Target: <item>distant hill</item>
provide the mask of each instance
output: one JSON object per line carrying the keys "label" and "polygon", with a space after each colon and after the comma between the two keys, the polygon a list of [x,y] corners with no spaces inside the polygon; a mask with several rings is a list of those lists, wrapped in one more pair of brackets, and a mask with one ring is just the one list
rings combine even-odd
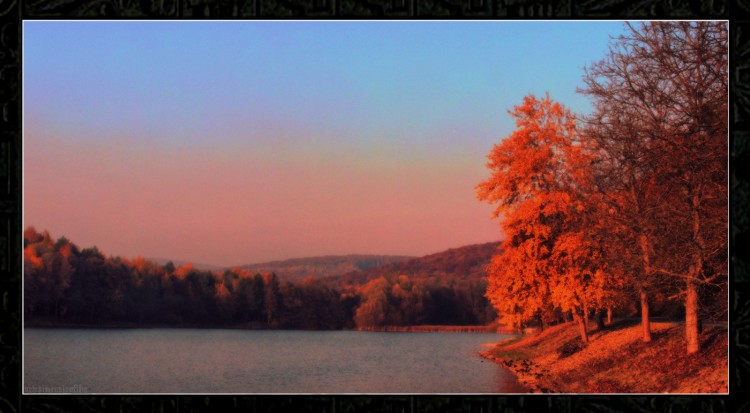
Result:
{"label": "distant hill", "polygon": [[225,267],[215,265],[207,264],[196,263],[188,261],[174,260],[167,259],[163,258],[145,258],[149,261],[151,261],[161,266],[165,265],[170,261],[177,267],[190,263],[196,270],[205,271],[219,271],[225,269]]}
{"label": "distant hill", "polygon": [[381,266],[396,263],[415,258],[411,256],[367,255],[347,255],[343,256],[328,256],[291,259],[238,266],[239,268],[255,272],[273,272],[282,279],[297,281],[309,276],[317,278],[335,276],[347,273],[354,273],[367,270]]}
{"label": "distant hill", "polygon": [[321,280],[326,284],[335,288],[343,288],[367,283],[371,280],[387,274],[406,275],[413,279],[419,279],[424,280],[431,279],[443,284],[449,284],[454,281],[463,280],[478,280],[486,276],[485,266],[490,262],[492,256],[497,253],[500,242],[483,243],[455,248],[418,258],[388,264],[360,271],[353,271],[337,276],[327,277]]}
{"label": "distant hill", "polygon": [[[339,289],[363,284],[382,275],[389,274],[405,274],[411,278],[424,280],[431,279],[445,285],[458,280],[478,280],[486,276],[485,267],[498,249],[500,241],[459,247],[421,257],[382,255],[337,255],[289,259],[237,266],[254,273],[274,272],[279,278],[290,281],[298,281],[309,276],[320,279],[328,286]],[[220,266],[192,263],[196,269],[207,271],[219,271],[226,268]],[[170,260],[159,258],[149,258],[160,265],[166,264]],[[171,260],[176,267],[188,262]]]}

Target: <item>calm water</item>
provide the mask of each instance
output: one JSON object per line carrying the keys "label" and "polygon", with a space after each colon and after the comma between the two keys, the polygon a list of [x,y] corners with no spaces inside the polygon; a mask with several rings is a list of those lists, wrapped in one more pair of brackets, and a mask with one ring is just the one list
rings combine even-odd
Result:
{"label": "calm water", "polygon": [[525,392],[513,375],[496,364],[478,357],[477,351],[484,349],[483,344],[496,342],[507,336],[495,334],[471,333],[400,333],[337,331],[278,331],[187,329],[26,329],[24,339],[25,387],[27,392],[152,393],[494,393]]}

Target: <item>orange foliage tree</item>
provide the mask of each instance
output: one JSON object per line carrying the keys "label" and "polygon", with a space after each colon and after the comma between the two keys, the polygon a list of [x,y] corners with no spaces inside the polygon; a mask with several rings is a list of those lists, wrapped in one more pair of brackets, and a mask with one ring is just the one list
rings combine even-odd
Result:
{"label": "orange foliage tree", "polygon": [[589,311],[601,306],[605,295],[606,273],[600,266],[598,244],[587,232],[586,212],[592,209],[586,196],[589,184],[591,156],[576,128],[576,118],[563,106],[546,96],[543,100],[528,95],[510,114],[516,119],[516,130],[493,148],[488,157],[491,176],[477,186],[478,199],[497,205],[492,217],[501,217],[501,227],[505,237],[498,253],[489,264],[487,296],[503,317],[517,326],[549,310],[550,305],[572,313],[581,328],[581,336],[584,343],[588,341],[587,322]]}
{"label": "orange foliage tree", "polygon": [[358,328],[363,329],[386,326],[416,325],[424,322],[425,305],[429,298],[429,293],[421,283],[415,282],[405,275],[401,274],[397,276],[392,275],[382,276],[367,283],[359,289],[363,300],[355,312],[354,320]]}

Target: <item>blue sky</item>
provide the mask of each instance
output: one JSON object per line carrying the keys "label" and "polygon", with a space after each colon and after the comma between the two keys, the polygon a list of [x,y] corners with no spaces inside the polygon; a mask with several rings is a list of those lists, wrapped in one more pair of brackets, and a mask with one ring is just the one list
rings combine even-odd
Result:
{"label": "blue sky", "polygon": [[[582,67],[604,57],[610,36],[624,31],[620,22],[76,22],[24,21],[25,224],[94,245],[112,254],[158,256],[223,264],[334,253],[385,253],[421,255],[456,246],[499,238],[497,225],[489,220],[490,207],[473,199],[473,185],[486,176],[485,157],[492,145],[511,132],[514,124],[506,112],[530,93],[549,96],[581,114],[591,110],[586,98],[574,92],[581,85]],[[168,218],[163,211],[140,205],[183,199],[185,191],[200,192],[241,204],[260,203],[249,218],[238,209],[223,220],[208,217],[227,215],[225,203],[208,204],[191,198],[182,202],[202,203],[199,211],[178,205]],[[193,230],[179,229],[205,240],[233,240],[237,248],[211,251],[175,241],[179,221]],[[309,192],[301,218],[288,194]],[[135,196],[114,201],[111,188],[125,188]],[[111,206],[110,211],[90,207],[95,198]],[[279,214],[287,218],[270,227],[263,224]],[[141,240],[142,233],[164,234]],[[261,184],[257,175],[273,175]],[[126,211],[140,208],[140,215],[132,216]],[[431,221],[443,230],[428,230]],[[361,185],[373,188],[372,193],[358,189]],[[358,205],[384,202],[381,207]],[[136,223],[122,226],[123,218]]]}

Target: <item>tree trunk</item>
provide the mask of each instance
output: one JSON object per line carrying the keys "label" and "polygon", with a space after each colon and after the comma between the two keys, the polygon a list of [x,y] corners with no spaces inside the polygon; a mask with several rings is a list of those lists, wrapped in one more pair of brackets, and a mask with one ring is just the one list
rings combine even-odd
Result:
{"label": "tree trunk", "polygon": [[[643,340],[645,342],[651,342],[651,332],[649,318],[649,308],[648,297],[644,287],[642,285],[639,290],[641,306],[641,313]],[[651,280],[650,250],[647,236],[643,233],[639,236],[641,251],[643,255],[644,273],[647,282]]]}
{"label": "tree trunk", "polygon": [[651,342],[651,333],[649,317],[649,306],[647,292],[641,288],[640,292],[641,314],[642,334],[642,338],[644,342]]}
{"label": "tree trunk", "polygon": [[694,280],[698,279],[703,271],[703,257],[700,252],[704,247],[705,243],[700,233],[701,221],[698,209],[700,200],[696,194],[692,196],[693,239],[697,247],[697,251],[693,252],[692,261],[689,271],[687,283],[685,307],[686,313],[685,323],[686,329],[687,353],[690,354],[698,352],[700,347],[699,340],[698,301],[698,286]]}
{"label": "tree trunk", "polygon": [[584,317],[584,321],[586,325],[587,333],[590,328],[590,320],[593,314],[588,305],[584,304],[584,313],[583,311]]}
{"label": "tree trunk", "polygon": [[605,329],[604,316],[604,310],[600,309],[599,308],[596,312],[596,321],[598,330],[601,331]]}
{"label": "tree trunk", "polygon": [[699,351],[699,332],[698,309],[698,291],[697,286],[691,279],[687,283],[687,292],[685,306],[686,315],[685,324],[686,330],[687,352],[689,354],[695,353]]}
{"label": "tree trunk", "polygon": [[538,316],[539,324],[540,322],[540,327],[541,331],[544,331],[545,327],[545,324],[543,316],[541,314]]}
{"label": "tree trunk", "polygon": [[578,323],[582,341],[584,344],[588,344],[589,341],[588,336],[588,332],[587,323],[585,315],[583,316],[577,313],[574,313],[574,318]]}
{"label": "tree trunk", "polygon": [[521,320],[520,315],[517,314],[515,317],[516,317],[515,323],[518,334],[522,334],[523,333],[523,329]]}
{"label": "tree trunk", "polygon": [[607,310],[607,322],[606,320],[607,325],[611,325],[613,321],[612,318],[613,314],[612,307],[608,307]]}

